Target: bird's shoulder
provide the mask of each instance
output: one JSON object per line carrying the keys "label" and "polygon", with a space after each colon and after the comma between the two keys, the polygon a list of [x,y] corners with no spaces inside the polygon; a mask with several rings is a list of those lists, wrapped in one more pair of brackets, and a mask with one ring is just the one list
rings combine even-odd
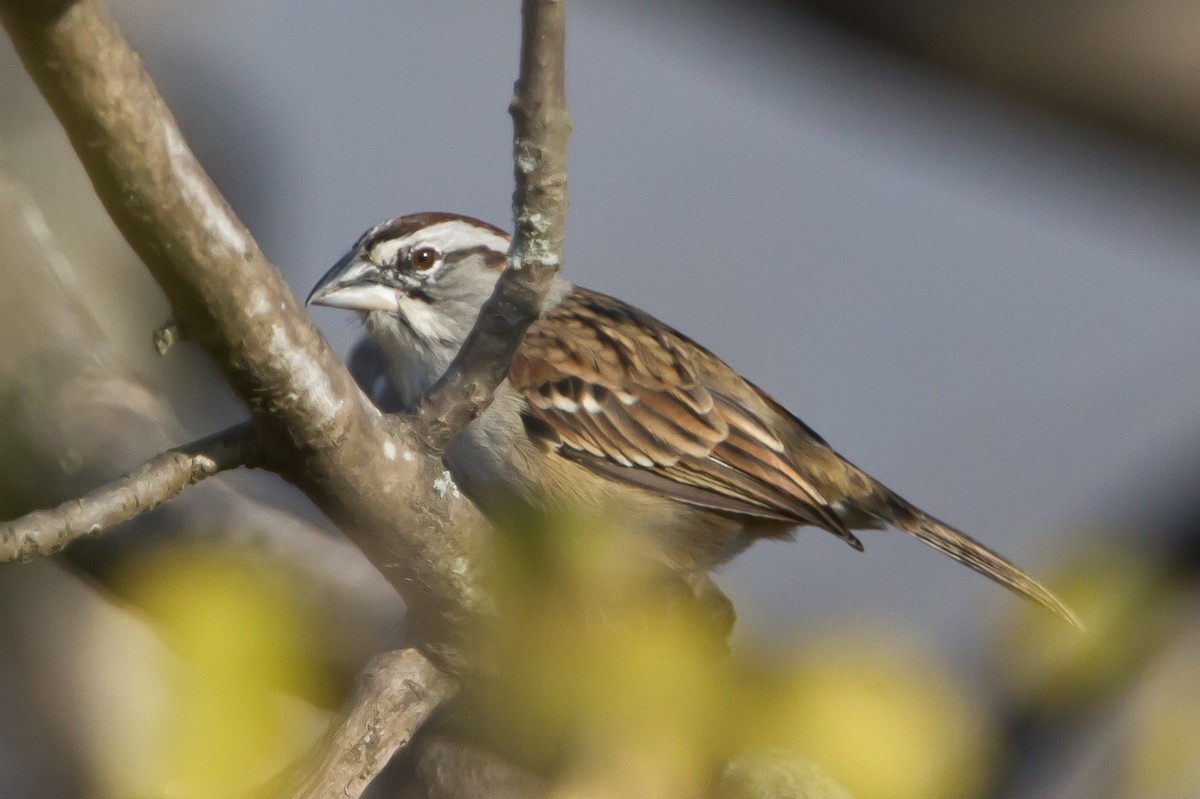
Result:
{"label": "bird's shoulder", "polygon": [[515,382],[520,385],[535,384],[546,378],[573,376],[614,389],[629,381],[645,387],[679,387],[724,385],[726,389],[757,391],[719,358],[697,342],[642,310],[612,296],[575,286],[535,321],[527,333],[514,362]]}
{"label": "bird's shoulder", "polygon": [[828,447],[823,438],[790,411],[700,343],[648,313],[613,296],[574,285],[531,326],[514,359],[509,378],[519,391],[537,390],[548,391],[551,384],[573,379],[614,391],[629,387],[683,394],[691,398],[691,405],[701,413],[712,411],[711,396],[718,393],[726,402],[744,407],[770,427],[789,428],[779,431],[799,444],[802,440]]}
{"label": "bird's shoulder", "polygon": [[811,458],[795,458],[808,448],[837,459],[819,437],[703,346],[634,306],[597,292],[575,287],[531,326],[510,367],[509,383],[527,402],[526,422],[528,433],[563,454],[611,477],[667,493],[685,501],[724,510],[823,526],[853,541],[806,470]]}

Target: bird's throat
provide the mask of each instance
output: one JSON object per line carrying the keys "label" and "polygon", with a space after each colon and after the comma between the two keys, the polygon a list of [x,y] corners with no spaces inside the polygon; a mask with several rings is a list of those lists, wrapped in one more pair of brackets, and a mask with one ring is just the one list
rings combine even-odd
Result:
{"label": "bird's throat", "polygon": [[387,359],[389,375],[405,407],[412,407],[423,396],[446,371],[457,350],[431,343],[405,320],[394,314],[383,312],[371,312],[365,315],[366,325],[371,335],[379,344]]}

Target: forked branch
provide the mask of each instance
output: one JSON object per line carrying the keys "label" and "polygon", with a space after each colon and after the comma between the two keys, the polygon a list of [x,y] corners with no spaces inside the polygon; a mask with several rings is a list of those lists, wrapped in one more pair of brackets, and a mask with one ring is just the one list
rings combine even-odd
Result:
{"label": "forked branch", "polygon": [[[65,529],[101,527],[146,504],[142,490],[154,479],[177,491],[192,478],[255,458],[300,486],[346,533],[408,600],[411,628],[422,649],[448,670],[468,675],[476,665],[463,659],[460,638],[492,610],[474,558],[485,523],[469,503],[435,487],[443,472],[438,451],[488,405],[527,326],[535,319],[559,263],[566,206],[566,145],[570,127],[563,94],[564,0],[524,0],[521,75],[513,104],[517,187],[514,197],[516,232],[508,269],[456,363],[417,417],[381,415],[364,397],[192,154],[161,97],[100,0],[0,0],[0,17],[23,61],[62,123],[109,214],[163,289],[182,332],[206,350],[250,412],[253,433],[222,453],[169,453],[99,494],[85,519],[65,512],[21,520],[59,540]],[[401,657],[397,671],[378,666],[328,741],[325,755],[299,795],[355,795],[440,702],[453,693],[453,683],[414,651]],[[379,747],[375,736],[386,731],[389,744]]]}
{"label": "forked branch", "polygon": [[59,118],[109,214],[166,293],[181,331],[205,349],[250,411],[263,465],[296,483],[352,539],[408,601],[413,630],[425,638],[426,648],[452,660],[458,635],[491,610],[474,557],[486,525],[472,506],[452,493],[435,489],[443,470],[437,453],[486,406],[525,330],[535,317],[561,257],[568,120],[563,97],[563,0],[525,0],[521,72],[514,104],[517,191],[513,202],[517,229],[508,270],[456,363],[417,417],[383,417],[366,399],[303,312],[278,270],[271,265],[191,153],[162,99],[100,0],[0,0],[0,16],[24,63]]}
{"label": "forked branch", "polygon": [[0,17],[28,69],[62,123],[109,214],[166,293],[182,332],[205,349],[249,410],[264,467],[278,472],[304,490],[408,600],[413,628],[448,654],[454,647],[446,641],[488,606],[472,555],[486,524],[468,502],[433,487],[443,470],[439,459],[426,457],[412,418],[385,418],[369,402],[304,313],[279,271],[271,265],[191,153],[162,99],[100,0],[0,0]]}

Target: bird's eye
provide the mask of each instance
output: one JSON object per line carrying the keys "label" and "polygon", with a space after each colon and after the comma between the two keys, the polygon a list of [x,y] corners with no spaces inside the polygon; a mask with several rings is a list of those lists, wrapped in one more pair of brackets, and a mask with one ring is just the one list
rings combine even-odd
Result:
{"label": "bird's eye", "polygon": [[411,263],[416,270],[421,271],[426,271],[435,266],[438,261],[440,256],[437,250],[431,247],[423,247],[412,252],[410,256]]}

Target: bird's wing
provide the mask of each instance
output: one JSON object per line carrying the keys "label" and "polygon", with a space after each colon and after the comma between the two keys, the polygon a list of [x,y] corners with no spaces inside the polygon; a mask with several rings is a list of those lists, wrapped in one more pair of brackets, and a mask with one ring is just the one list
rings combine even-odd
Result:
{"label": "bird's wing", "polygon": [[[815,485],[797,468],[780,439],[737,395],[751,395],[755,391],[730,369],[728,386],[703,377],[719,361],[698,345],[648,315],[613,298],[577,288],[530,328],[508,372],[510,383],[527,401],[526,429],[568,457],[608,477],[665,494],[679,501],[733,513],[823,527],[861,548]],[[699,368],[698,359],[705,359],[706,369]]]}

